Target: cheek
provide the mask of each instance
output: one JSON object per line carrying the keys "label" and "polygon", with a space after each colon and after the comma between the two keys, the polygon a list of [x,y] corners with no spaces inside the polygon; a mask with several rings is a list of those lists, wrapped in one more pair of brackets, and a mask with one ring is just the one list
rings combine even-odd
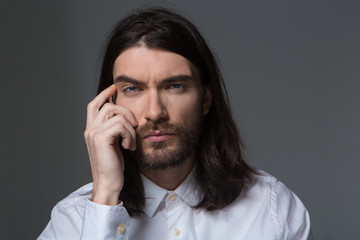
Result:
{"label": "cheek", "polygon": [[185,125],[189,124],[197,115],[202,114],[202,110],[201,105],[199,101],[191,100],[187,101],[185,99],[181,100],[175,101],[173,105],[167,107],[169,118],[170,123],[172,122],[181,123],[179,124]]}

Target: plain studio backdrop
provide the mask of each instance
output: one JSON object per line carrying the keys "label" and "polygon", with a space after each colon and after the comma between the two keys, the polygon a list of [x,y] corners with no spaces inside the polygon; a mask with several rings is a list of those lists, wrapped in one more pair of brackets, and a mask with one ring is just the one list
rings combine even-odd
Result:
{"label": "plain studio backdrop", "polygon": [[89,180],[90,171],[85,143],[83,139],[87,104],[95,95],[100,66],[102,49],[107,35],[117,21],[136,7],[155,4],[176,9],[196,24],[207,40],[220,62],[237,122],[247,146],[246,159],[254,166],[269,172],[282,181],[300,197],[310,212],[315,239],[360,239],[360,193],[359,189],[360,177],[360,80],[360,1],[304,0],[292,1],[286,0],[192,1],[188,0],[172,2],[157,1],[145,2],[131,0],[105,1],[45,1],[0,1],[0,40],[1,106],[0,231],[1,239],[35,239],[45,227],[50,218],[51,209],[55,204]]}

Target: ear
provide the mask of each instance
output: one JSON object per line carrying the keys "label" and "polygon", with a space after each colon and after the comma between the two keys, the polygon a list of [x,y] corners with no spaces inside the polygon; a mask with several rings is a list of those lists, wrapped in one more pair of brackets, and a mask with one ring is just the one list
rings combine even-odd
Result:
{"label": "ear", "polygon": [[203,105],[202,103],[203,109],[203,115],[207,115],[210,109],[212,102],[212,95],[209,88],[207,87],[204,88],[203,99]]}

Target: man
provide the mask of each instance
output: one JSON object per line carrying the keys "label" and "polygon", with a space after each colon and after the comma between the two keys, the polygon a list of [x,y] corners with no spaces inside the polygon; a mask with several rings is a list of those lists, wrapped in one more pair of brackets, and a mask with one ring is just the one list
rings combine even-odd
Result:
{"label": "man", "polygon": [[242,156],[242,146],[230,108],[223,81],[215,60],[205,41],[193,25],[183,17],[164,9],[147,9],[128,16],[117,25],[109,40],[104,58],[97,97],[88,105],[87,124],[84,136],[87,144],[94,182],[81,188],[56,205],[52,212],[51,221],[38,239],[208,239],[311,239],[309,215],[300,200],[281,183],[265,172],[256,171],[246,164]]}

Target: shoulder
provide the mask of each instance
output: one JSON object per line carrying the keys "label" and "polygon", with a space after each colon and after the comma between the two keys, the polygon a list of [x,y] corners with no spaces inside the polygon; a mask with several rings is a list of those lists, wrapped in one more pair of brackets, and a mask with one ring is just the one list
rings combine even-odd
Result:
{"label": "shoulder", "polygon": [[254,194],[258,196],[263,196],[267,198],[272,202],[275,202],[281,199],[289,201],[298,200],[297,196],[283,183],[273,176],[266,172],[261,170],[257,170],[257,174],[253,174],[251,183],[245,191],[246,192]]}
{"label": "shoulder", "polygon": [[82,218],[83,220],[86,204],[88,199],[91,198],[92,188],[92,182],[80,188],[56,204],[51,213],[51,218],[48,224],[44,230],[41,234],[38,239],[79,239],[80,234],[82,227]]}
{"label": "shoulder", "polygon": [[298,201],[303,206],[300,200],[285,184],[280,181],[275,177],[266,172],[261,170],[257,170],[258,174],[252,174],[252,181],[250,185],[246,188],[245,193],[248,194],[253,194],[258,196],[262,196],[266,198],[270,201],[275,203],[280,200],[289,202],[294,201]]}
{"label": "shoulder", "polygon": [[245,202],[249,201],[254,202],[261,202],[262,205],[265,202],[272,204],[276,203],[281,199],[285,201],[290,202],[297,199],[296,195],[288,188],[281,182],[278,179],[266,172],[261,170],[256,170],[258,174],[253,174],[251,178],[251,183],[244,189],[239,198],[238,201]]}
{"label": "shoulder", "polygon": [[253,175],[251,184],[242,193],[237,201],[237,204],[244,205],[253,207],[250,211],[259,213],[261,210],[261,215],[271,221],[277,236],[281,239],[311,239],[310,220],[309,213],[299,198],[291,190],[275,177],[263,171],[257,170],[258,174]]}
{"label": "shoulder", "polygon": [[90,183],[81,187],[56,204],[52,211],[52,215],[56,215],[63,214],[68,215],[66,214],[77,215],[82,218],[84,212],[87,200],[92,197],[92,189],[93,185],[94,184]]}

